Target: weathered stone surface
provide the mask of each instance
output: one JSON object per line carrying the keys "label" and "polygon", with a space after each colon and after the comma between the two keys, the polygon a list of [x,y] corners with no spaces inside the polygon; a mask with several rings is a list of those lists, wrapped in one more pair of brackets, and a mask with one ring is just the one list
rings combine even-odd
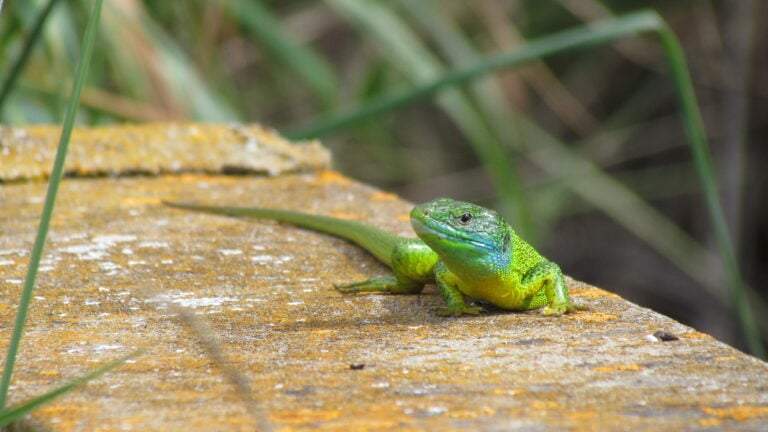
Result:
{"label": "weathered stone surface", "polygon": [[[191,123],[155,123],[136,125],[131,124],[89,128],[75,128],[71,137],[65,173],[81,176],[133,174],[156,174],[174,172],[198,172],[215,173],[223,171],[276,175],[282,173],[325,169],[330,167],[330,153],[316,141],[292,144],[271,130],[256,124],[234,124],[226,125]],[[61,127],[52,125],[32,125],[21,127],[0,127],[0,182],[48,178],[54,160]]]}
{"label": "weathered stone surface", "polygon": [[[23,425],[59,431],[122,430],[255,430],[259,421],[187,324],[174,316],[181,307],[208,324],[231,368],[244,376],[267,421],[276,430],[681,430],[765,430],[768,426],[768,365],[674,321],[596,288],[569,279],[574,300],[590,310],[558,318],[542,317],[537,312],[517,313],[496,312],[477,317],[441,318],[433,312],[441,301],[432,286],[419,296],[360,295],[343,297],[330,285],[385,274],[386,269],[356,247],[338,239],[281,224],[185,212],[161,206],[160,199],[194,200],[211,203],[284,207],[363,220],[401,234],[408,234],[407,203],[328,171],[266,178],[187,175],[159,177],[68,179],[62,186],[11,394],[14,404],[138,347],[147,347],[145,355],[36,411]],[[5,349],[44,195],[44,183],[19,183],[0,186],[0,333],[0,349]],[[660,343],[651,335],[660,329],[675,334],[680,340]]]}

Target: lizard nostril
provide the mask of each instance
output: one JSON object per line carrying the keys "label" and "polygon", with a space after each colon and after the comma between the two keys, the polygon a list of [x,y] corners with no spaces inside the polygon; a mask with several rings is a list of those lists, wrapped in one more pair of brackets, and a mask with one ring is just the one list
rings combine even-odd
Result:
{"label": "lizard nostril", "polygon": [[425,209],[422,212],[423,216],[429,216],[430,213],[429,210]]}

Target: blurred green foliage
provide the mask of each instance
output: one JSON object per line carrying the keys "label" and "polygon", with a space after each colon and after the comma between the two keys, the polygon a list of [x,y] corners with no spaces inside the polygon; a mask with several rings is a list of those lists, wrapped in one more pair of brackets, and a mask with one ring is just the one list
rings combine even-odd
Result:
{"label": "blurred green foliage", "polygon": [[[561,30],[653,6],[681,36],[723,181],[719,184],[740,264],[753,286],[766,286],[760,263],[766,258],[759,233],[766,231],[758,208],[743,198],[766,180],[748,168],[761,157],[750,138],[753,98],[768,95],[752,78],[767,66],[752,56],[762,42],[751,20],[766,6],[745,1],[605,1],[583,0],[520,1],[399,0],[253,1],[246,0],[175,2],[124,0],[105,3],[99,40],[81,105],[80,122],[94,124],[128,121],[255,121],[288,131],[422,84]],[[602,285],[737,345],[745,343],[730,317],[722,267],[709,244],[717,240],[707,218],[675,94],[675,84],[655,36],[644,36],[534,61],[516,69],[497,72],[322,137],[335,154],[337,167],[351,176],[390,189],[418,202],[442,194],[500,208],[520,229],[572,275]],[[58,3],[0,113],[2,123],[60,122],[78,48],[78,35],[87,15],[88,1]],[[8,66],[21,55],[45,1],[10,2],[1,13],[0,54]],[[760,307],[764,293],[753,294],[752,303]]]}

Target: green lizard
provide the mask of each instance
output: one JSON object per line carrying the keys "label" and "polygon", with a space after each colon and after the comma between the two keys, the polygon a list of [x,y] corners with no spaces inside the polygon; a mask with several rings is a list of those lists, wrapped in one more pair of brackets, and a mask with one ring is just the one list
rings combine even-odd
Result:
{"label": "green lizard", "polygon": [[543,315],[560,315],[580,309],[571,302],[563,275],[558,265],[544,258],[531,246],[519,237],[511,227],[494,211],[469,203],[441,198],[414,207],[410,213],[411,224],[419,239],[399,237],[377,228],[359,222],[286,210],[260,208],[224,207],[168,202],[164,204],[178,208],[232,216],[261,218],[281,221],[343,238],[361,246],[392,269],[393,275],[335,287],[341,293],[382,292],[397,294],[415,294],[420,292],[425,284],[435,282],[445,302],[445,307],[438,312],[445,316],[475,315],[483,311],[483,307],[467,305],[465,296],[484,301],[507,310],[530,310],[544,307]]}

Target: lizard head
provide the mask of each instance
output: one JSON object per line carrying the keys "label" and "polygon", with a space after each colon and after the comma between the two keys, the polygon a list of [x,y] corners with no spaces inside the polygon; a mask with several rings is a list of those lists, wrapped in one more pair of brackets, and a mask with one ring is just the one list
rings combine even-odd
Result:
{"label": "lizard head", "polygon": [[446,198],[441,198],[415,206],[410,214],[411,223],[416,234],[448,264],[452,262],[461,265],[472,265],[474,261],[481,265],[489,260],[500,263],[508,257],[514,233],[512,229],[499,214],[494,211],[469,203]]}

